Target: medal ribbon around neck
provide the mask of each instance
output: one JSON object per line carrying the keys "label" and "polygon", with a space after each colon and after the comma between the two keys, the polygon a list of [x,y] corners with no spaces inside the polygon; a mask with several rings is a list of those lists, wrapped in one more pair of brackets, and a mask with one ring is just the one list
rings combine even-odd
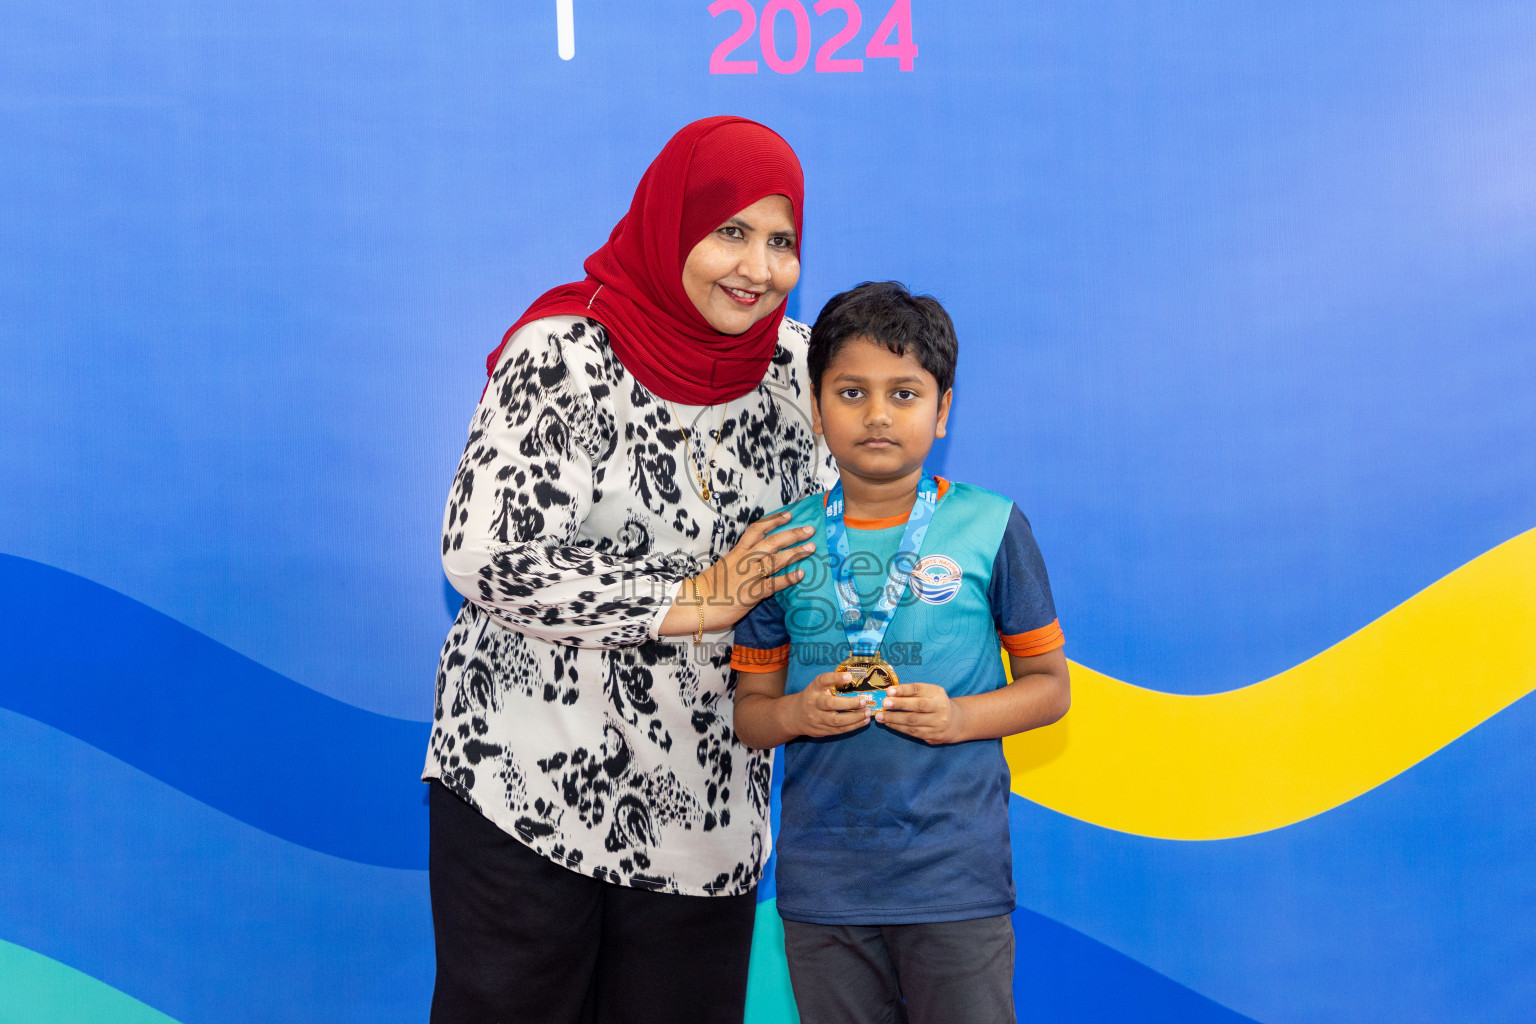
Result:
{"label": "medal ribbon around neck", "polygon": [[[865,615],[853,577],[844,513],[845,504],[840,482],[833,487],[826,502],[826,533],[833,560],[835,590],[844,627],[853,655],[879,654],[881,643],[904,592],[938,501],[938,488],[935,479],[925,472],[922,479],[896,555],[891,564],[886,581],[872,610]],[[903,554],[911,554],[911,562],[903,567]]]}

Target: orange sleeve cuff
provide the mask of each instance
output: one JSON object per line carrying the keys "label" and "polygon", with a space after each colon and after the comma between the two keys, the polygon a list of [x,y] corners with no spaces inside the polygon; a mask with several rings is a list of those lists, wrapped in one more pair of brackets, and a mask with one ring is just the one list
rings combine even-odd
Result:
{"label": "orange sleeve cuff", "polygon": [[786,644],[777,648],[766,650],[740,646],[734,646],[732,650],[731,665],[736,671],[754,673],[770,673],[789,666],[792,645]]}
{"label": "orange sleeve cuff", "polygon": [[1002,646],[1011,655],[1025,657],[1040,655],[1064,646],[1065,640],[1058,619],[1043,627],[1015,635],[1000,635]]}

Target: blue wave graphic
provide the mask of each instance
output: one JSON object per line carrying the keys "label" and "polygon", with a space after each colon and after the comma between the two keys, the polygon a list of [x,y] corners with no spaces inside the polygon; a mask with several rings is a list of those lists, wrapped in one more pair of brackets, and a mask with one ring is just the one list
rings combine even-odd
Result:
{"label": "blue wave graphic", "polygon": [[0,555],[0,706],[55,727],[248,824],[311,849],[367,864],[404,868],[425,868],[427,841],[425,789],[419,781],[429,726],[372,713],[310,690],[131,598],[68,572],[14,556]]}
{"label": "blue wave graphic", "polygon": [[1015,1001],[1020,1021],[1069,1021],[1079,1024],[1254,1024],[1254,1020],[1211,1000],[1098,941],[1042,915],[1021,907],[1011,915],[1016,937]]}
{"label": "blue wave graphic", "polygon": [[186,1024],[418,1024],[426,1019],[434,968],[426,873],[361,864],[309,850],[240,822],[49,726],[0,710],[0,820],[6,824],[0,862],[0,937],[77,969]]}
{"label": "blue wave graphic", "polygon": [[1089,935],[1174,980],[1268,1024],[1350,1021],[1354,1024],[1526,1024],[1536,1003],[1536,931],[1520,908],[1536,907],[1536,787],[1532,787],[1532,736],[1536,734],[1536,699],[1529,696],[1388,783],[1328,813],[1270,833],[1219,842],[1181,842],[1133,836],[1088,825],[1013,797],[1011,829],[1020,904]]}
{"label": "blue wave graphic", "polygon": [[[414,1019],[387,1005],[423,1006],[432,973],[425,876],[425,854],[426,819],[417,773],[427,725],[374,715],[308,690],[120,594],[36,562],[0,556],[0,707],[0,762],[11,783],[0,795],[7,836],[0,852],[0,936],[76,967],[183,1021]],[[1270,1024],[1318,1020],[1522,1023],[1536,999],[1536,935],[1510,907],[1536,905],[1536,794],[1529,785],[1530,735],[1536,734],[1536,699],[1526,699],[1389,783],[1328,814],[1273,833],[1224,842],[1177,843],[1107,832],[1015,799],[1011,805],[1019,913],[1021,1006],[1044,1005],[1064,1020],[1237,1020],[1240,1012]],[[299,1004],[333,1008],[309,1017]]]}
{"label": "blue wave graphic", "polygon": [[[403,1024],[424,1019],[432,980],[431,934],[425,873],[366,866],[315,853],[240,823],[53,728],[0,710],[0,769],[13,784],[0,790],[0,814],[10,833],[0,852],[0,935],[96,978],[185,1024]],[[1016,988],[1025,1019],[1196,1024],[1252,1023],[1100,943],[1028,910],[1014,913],[1019,952]]]}

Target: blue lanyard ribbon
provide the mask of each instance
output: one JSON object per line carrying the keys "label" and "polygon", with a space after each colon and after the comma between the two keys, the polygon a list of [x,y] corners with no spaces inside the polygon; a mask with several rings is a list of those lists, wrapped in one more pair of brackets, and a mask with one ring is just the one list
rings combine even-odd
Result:
{"label": "blue lanyard ribbon", "polygon": [[891,562],[886,582],[878,596],[875,605],[867,614],[862,610],[860,597],[854,581],[844,514],[845,503],[840,482],[834,486],[826,502],[826,533],[833,562],[834,586],[844,627],[853,654],[877,654],[903,594],[938,502],[938,487],[934,478],[924,473],[896,555]]}

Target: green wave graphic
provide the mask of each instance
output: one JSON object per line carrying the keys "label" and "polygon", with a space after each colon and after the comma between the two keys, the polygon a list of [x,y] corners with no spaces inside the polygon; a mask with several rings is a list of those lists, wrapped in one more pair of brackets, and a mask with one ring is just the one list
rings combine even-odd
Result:
{"label": "green wave graphic", "polygon": [[32,950],[0,940],[0,1024],[179,1024],[174,1019],[79,971]]}
{"label": "green wave graphic", "polygon": [[791,986],[784,950],[784,935],[782,921],[776,909],[776,898],[758,902],[753,935],[744,1024],[799,1024],[799,1017]]}

